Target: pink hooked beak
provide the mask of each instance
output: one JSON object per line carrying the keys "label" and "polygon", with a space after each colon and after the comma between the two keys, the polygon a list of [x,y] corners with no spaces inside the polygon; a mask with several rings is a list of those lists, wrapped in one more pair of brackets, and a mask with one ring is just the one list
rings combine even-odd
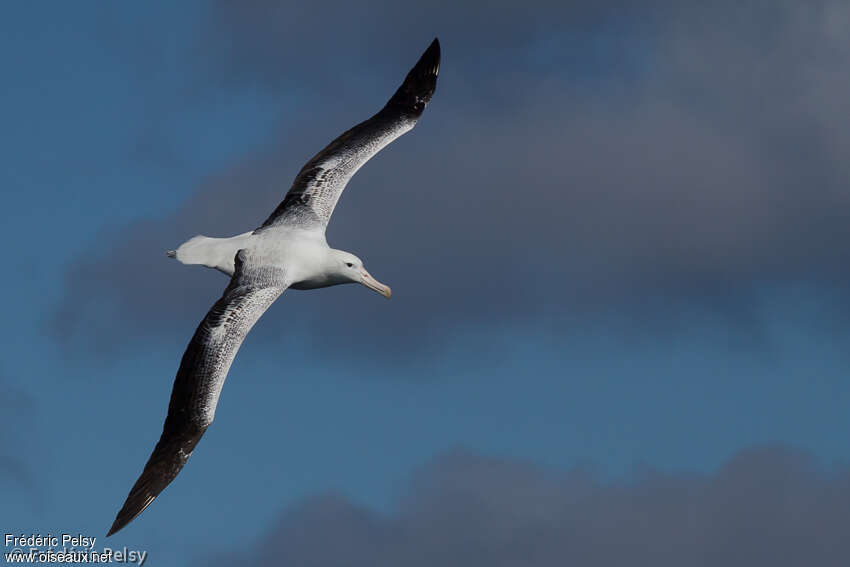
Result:
{"label": "pink hooked beak", "polygon": [[388,286],[379,282],[371,276],[365,268],[361,268],[361,283],[365,286],[375,291],[388,299],[391,297],[392,293],[391,288]]}

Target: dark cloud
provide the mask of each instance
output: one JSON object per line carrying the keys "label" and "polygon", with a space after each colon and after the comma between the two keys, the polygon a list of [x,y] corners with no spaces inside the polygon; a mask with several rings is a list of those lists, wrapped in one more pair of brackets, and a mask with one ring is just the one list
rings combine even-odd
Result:
{"label": "dark cloud", "polygon": [[416,129],[371,161],[352,181],[329,228],[330,243],[361,255],[374,274],[392,285],[396,295],[388,305],[354,289],[284,295],[286,315],[277,317],[276,333],[294,321],[349,342],[365,319],[375,323],[371,344],[410,344],[465,321],[494,322],[594,309],[639,310],[642,317],[674,313],[682,301],[699,301],[747,321],[755,288],[768,281],[824,284],[845,278],[850,241],[847,153],[850,148],[850,81],[846,73],[850,11],[839,2],[787,3],[646,4],[641,10],[611,1],[590,9],[588,3],[447,5],[382,3],[286,7],[274,2],[218,3],[203,38],[196,79],[206,89],[263,89],[288,96],[299,116],[287,115],[276,142],[211,176],[185,205],[166,218],[142,221],[102,234],[98,248],[68,268],[65,299],[50,325],[58,337],[90,337],[107,349],[116,318],[133,333],[160,333],[177,326],[188,332],[226,284],[222,276],[168,261],[162,253],[195,234],[228,235],[254,228],[276,206],[301,164],[339,132],[377,109],[433,35],[441,36],[444,54],[437,94]]}
{"label": "dark cloud", "polygon": [[[409,50],[421,49],[420,44],[436,34],[455,48],[451,60],[463,66],[465,78],[484,78],[497,70],[502,77],[539,71],[523,67],[528,48],[546,48],[548,39],[568,33],[580,36],[565,42],[577,47],[584,35],[610,31],[625,32],[639,21],[640,13],[626,2],[534,2],[522,5],[506,1],[456,3],[444,0],[427,3],[375,0],[358,5],[336,0],[325,3],[323,8],[264,0],[253,0],[237,5],[221,1],[215,3],[203,47],[210,51],[212,64],[205,70],[227,83],[241,85],[247,81],[276,89],[304,89],[337,97],[349,80],[365,75],[377,79],[401,66],[409,65]],[[550,61],[568,62],[570,53],[550,53],[545,57]],[[303,75],[312,77],[308,84],[302,79]],[[469,88],[475,89],[476,83],[470,80]]]}
{"label": "dark cloud", "polygon": [[34,473],[27,462],[26,456],[31,446],[38,445],[33,442],[33,414],[35,410],[35,402],[31,397],[0,373],[0,484],[6,488],[28,491],[34,497],[33,504],[37,503],[36,479]]}
{"label": "dark cloud", "polygon": [[483,457],[459,451],[438,457],[415,474],[395,512],[388,516],[358,505],[336,494],[310,498],[285,510],[274,527],[249,551],[241,548],[238,554],[218,556],[220,564],[391,566],[400,565],[419,566],[567,565],[744,566],[845,565],[850,549],[845,533],[850,516],[850,468],[824,469],[806,455],[776,447],[740,452],[713,475],[671,474],[646,469],[628,480],[606,480],[593,470],[577,468],[566,472],[549,470],[524,462]]}

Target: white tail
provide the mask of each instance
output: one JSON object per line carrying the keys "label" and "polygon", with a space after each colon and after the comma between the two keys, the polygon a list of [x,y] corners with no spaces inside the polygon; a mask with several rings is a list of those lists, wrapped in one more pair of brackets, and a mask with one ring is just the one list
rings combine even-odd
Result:
{"label": "white tail", "polygon": [[168,251],[167,256],[175,258],[183,264],[192,265],[203,265],[207,267],[217,269],[232,277],[235,268],[234,258],[239,249],[244,248],[252,233],[248,232],[229,238],[215,238],[198,235],[185,242],[175,251]]}

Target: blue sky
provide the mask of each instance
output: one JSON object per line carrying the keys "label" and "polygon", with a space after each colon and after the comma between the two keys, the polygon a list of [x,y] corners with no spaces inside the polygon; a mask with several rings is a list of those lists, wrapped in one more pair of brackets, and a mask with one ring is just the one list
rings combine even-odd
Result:
{"label": "blue sky", "polygon": [[[0,97],[3,118],[2,225],[8,249],[0,371],[3,526],[17,533],[76,532],[99,537],[98,545],[146,549],[154,565],[183,565],[221,552],[255,554],[249,544],[280,536],[278,518],[301,514],[312,498],[329,493],[375,514],[394,517],[417,474],[457,450],[473,456],[482,484],[504,472],[487,458],[559,473],[590,466],[598,482],[629,483],[647,468],[667,477],[720,474],[740,452],[776,447],[808,456],[816,469],[847,476],[848,382],[847,206],[848,82],[843,72],[848,14],[839,3],[820,2],[804,13],[792,3],[701,8],[655,3],[643,12],[575,3],[536,6],[537,19],[510,5],[457,8],[371,4],[368,16],[335,4],[325,11],[255,1],[235,7],[217,3],[65,4],[8,7],[0,25],[0,60],[7,76]],[[162,253],[197,233],[222,236],[252,229],[276,206],[302,163],[337,134],[378,109],[433,37],[440,36],[444,57],[437,92],[416,129],[371,161],[351,182],[328,231],[331,244],[360,254],[374,275],[394,287],[390,303],[354,287],[287,293],[270,309],[241,348],[222,395],[216,419],[179,477],[138,519],[106,543],[102,538],[159,435],[176,366],[194,327],[227,283],[220,273],[177,265]]]}

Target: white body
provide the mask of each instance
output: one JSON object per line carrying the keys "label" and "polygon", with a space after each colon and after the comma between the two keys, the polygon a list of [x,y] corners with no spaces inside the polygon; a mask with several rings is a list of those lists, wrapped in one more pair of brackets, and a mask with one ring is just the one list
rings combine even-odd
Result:
{"label": "white body", "polygon": [[257,234],[248,232],[227,238],[218,238],[198,235],[183,243],[176,251],[174,255],[177,260],[186,265],[201,265],[218,270],[230,276],[234,274],[235,266],[234,259],[237,252],[241,249],[249,250],[254,258],[267,265],[286,267],[286,277],[292,289],[311,289],[345,283],[349,283],[335,276],[338,271],[337,251],[331,249],[322,233],[294,228],[277,227]]}

